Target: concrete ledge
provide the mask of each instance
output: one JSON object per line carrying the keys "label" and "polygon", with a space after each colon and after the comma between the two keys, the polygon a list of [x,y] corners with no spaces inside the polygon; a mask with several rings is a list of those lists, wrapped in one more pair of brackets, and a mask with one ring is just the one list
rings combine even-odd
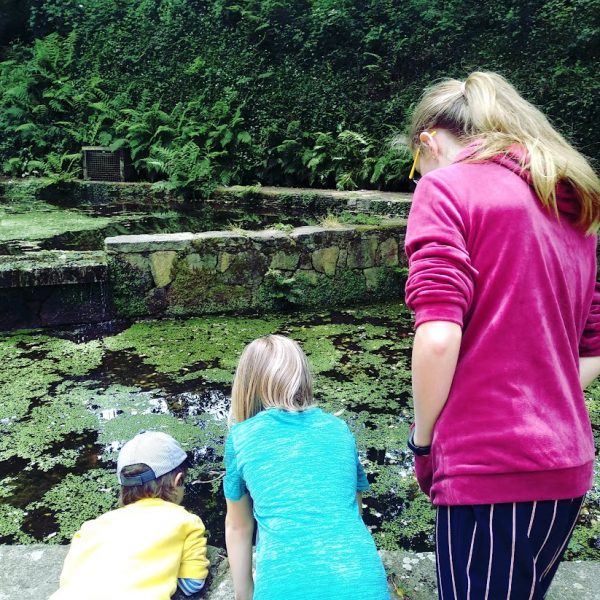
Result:
{"label": "concrete ledge", "polygon": [[273,187],[269,186],[232,186],[216,188],[214,196],[206,201],[221,210],[231,207],[250,209],[259,207],[264,210],[308,211],[314,214],[345,211],[402,217],[407,217],[412,200],[412,194],[374,190],[363,190],[345,191],[326,189]]}
{"label": "concrete ledge", "polygon": [[[57,589],[60,573],[69,546],[43,545],[25,546],[0,546],[0,600],[45,600]],[[433,553],[415,553],[403,551],[394,552],[382,551],[381,554],[389,577],[391,597],[404,597],[413,600],[437,600],[435,566]],[[598,584],[600,577],[600,562],[566,562],[561,565],[548,595],[548,600],[599,600]],[[212,561],[210,586],[203,597],[207,600],[232,600],[233,589],[227,563],[222,550],[209,546],[209,556]],[[179,600],[180,596],[176,594],[175,598]]]}
{"label": "concrete ledge", "polygon": [[97,283],[107,280],[107,265],[105,252],[100,251],[41,251],[15,256],[0,256],[0,288],[15,288],[57,285],[70,285],[86,283]]}

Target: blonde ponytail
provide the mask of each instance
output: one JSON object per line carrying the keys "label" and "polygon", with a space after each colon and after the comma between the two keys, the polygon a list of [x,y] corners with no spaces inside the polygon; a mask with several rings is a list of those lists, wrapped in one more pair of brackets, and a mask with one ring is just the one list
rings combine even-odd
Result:
{"label": "blonde ponytail", "polygon": [[600,223],[600,180],[585,157],[566,141],[564,137],[554,129],[546,117],[534,106],[525,100],[508,81],[498,74],[490,72],[473,72],[463,82],[453,79],[445,80],[426,90],[414,112],[410,130],[409,145],[413,150],[419,145],[419,136],[422,131],[438,128],[447,129],[465,143],[477,140],[482,142],[467,160],[474,161],[484,160],[496,155],[509,152],[512,146],[519,145],[525,149],[521,166],[530,173],[532,184],[542,204],[558,214],[556,191],[558,183],[565,183],[572,187],[579,201],[578,225],[590,233],[596,231]]}

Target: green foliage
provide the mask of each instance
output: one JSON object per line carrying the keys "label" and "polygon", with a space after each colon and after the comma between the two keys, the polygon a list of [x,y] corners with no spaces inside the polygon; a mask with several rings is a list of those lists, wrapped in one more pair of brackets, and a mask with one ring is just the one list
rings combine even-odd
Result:
{"label": "green foliage", "polygon": [[83,144],[131,147],[139,174],[164,188],[196,196],[206,194],[218,183],[265,184],[358,188],[406,189],[409,156],[390,148],[389,140],[403,127],[424,86],[443,76],[461,76],[477,67],[505,73],[529,99],[542,108],[566,135],[582,142],[583,150],[594,158],[600,157],[600,145],[594,133],[600,107],[596,100],[600,87],[596,73],[600,31],[600,0],[470,1],[411,0],[401,6],[396,1],[299,0],[167,0],[31,0],[24,4],[3,0],[15,28],[9,44],[1,49],[0,87],[4,92],[0,101],[0,163],[7,175],[47,174],[53,177],[78,176],[81,168],[75,157]]}
{"label": "green foliage", "polygon": [[379,225],[383,222],[383,217],[366,213],[358,213],[342,212],[338,217],[339,221],[344,224],[357,225]]}

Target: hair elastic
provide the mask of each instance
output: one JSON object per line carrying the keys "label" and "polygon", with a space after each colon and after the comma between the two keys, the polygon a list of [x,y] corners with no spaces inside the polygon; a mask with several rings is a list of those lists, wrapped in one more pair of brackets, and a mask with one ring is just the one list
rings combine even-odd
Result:
{"label": "hair elastic", "polygon": [[465,96],[466,84],[466,80],[462,82],[461,81],[460,90],[461,95]]}

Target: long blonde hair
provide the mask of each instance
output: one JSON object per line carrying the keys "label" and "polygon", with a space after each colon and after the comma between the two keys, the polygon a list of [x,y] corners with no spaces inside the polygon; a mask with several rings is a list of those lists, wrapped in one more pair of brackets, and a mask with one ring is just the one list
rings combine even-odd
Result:
{"label": "long blonde hair", "polygon": [[421,132],[437,128],[448,130],[466,144],[479,139],[481,143],[467,160],[472,161],[484,160],[496,155],[509,152],[511,146],[518,145],[526,149],[521,163],[522,168],[529,171],[534,189],[542,204],[558,214],[556,191],[558,183],[565,183],[573,189],[579,201],[579,216],[577,224],[590,233],[595,231],[600,224],[600,180],[585,157],[574,148],[561,134],[556,131],[541,111],[524,99],[506,79],[494,72],[472,72],[464,82],[454,79],[444,80],[427,89],[424,93],[414,112],[409,132],[409,147],[414,151],[418,146]]}
{"label": "long blonde hair", "polygon": [[292,411],[301,411],[313,405],[312,379],[307,358],[297,342],[280,335],[269,335],[257,339],[246,346],[239,360],[232,388],[232,416],[234,422],[241,422],[255,415],[265,408],[274,407]]}

